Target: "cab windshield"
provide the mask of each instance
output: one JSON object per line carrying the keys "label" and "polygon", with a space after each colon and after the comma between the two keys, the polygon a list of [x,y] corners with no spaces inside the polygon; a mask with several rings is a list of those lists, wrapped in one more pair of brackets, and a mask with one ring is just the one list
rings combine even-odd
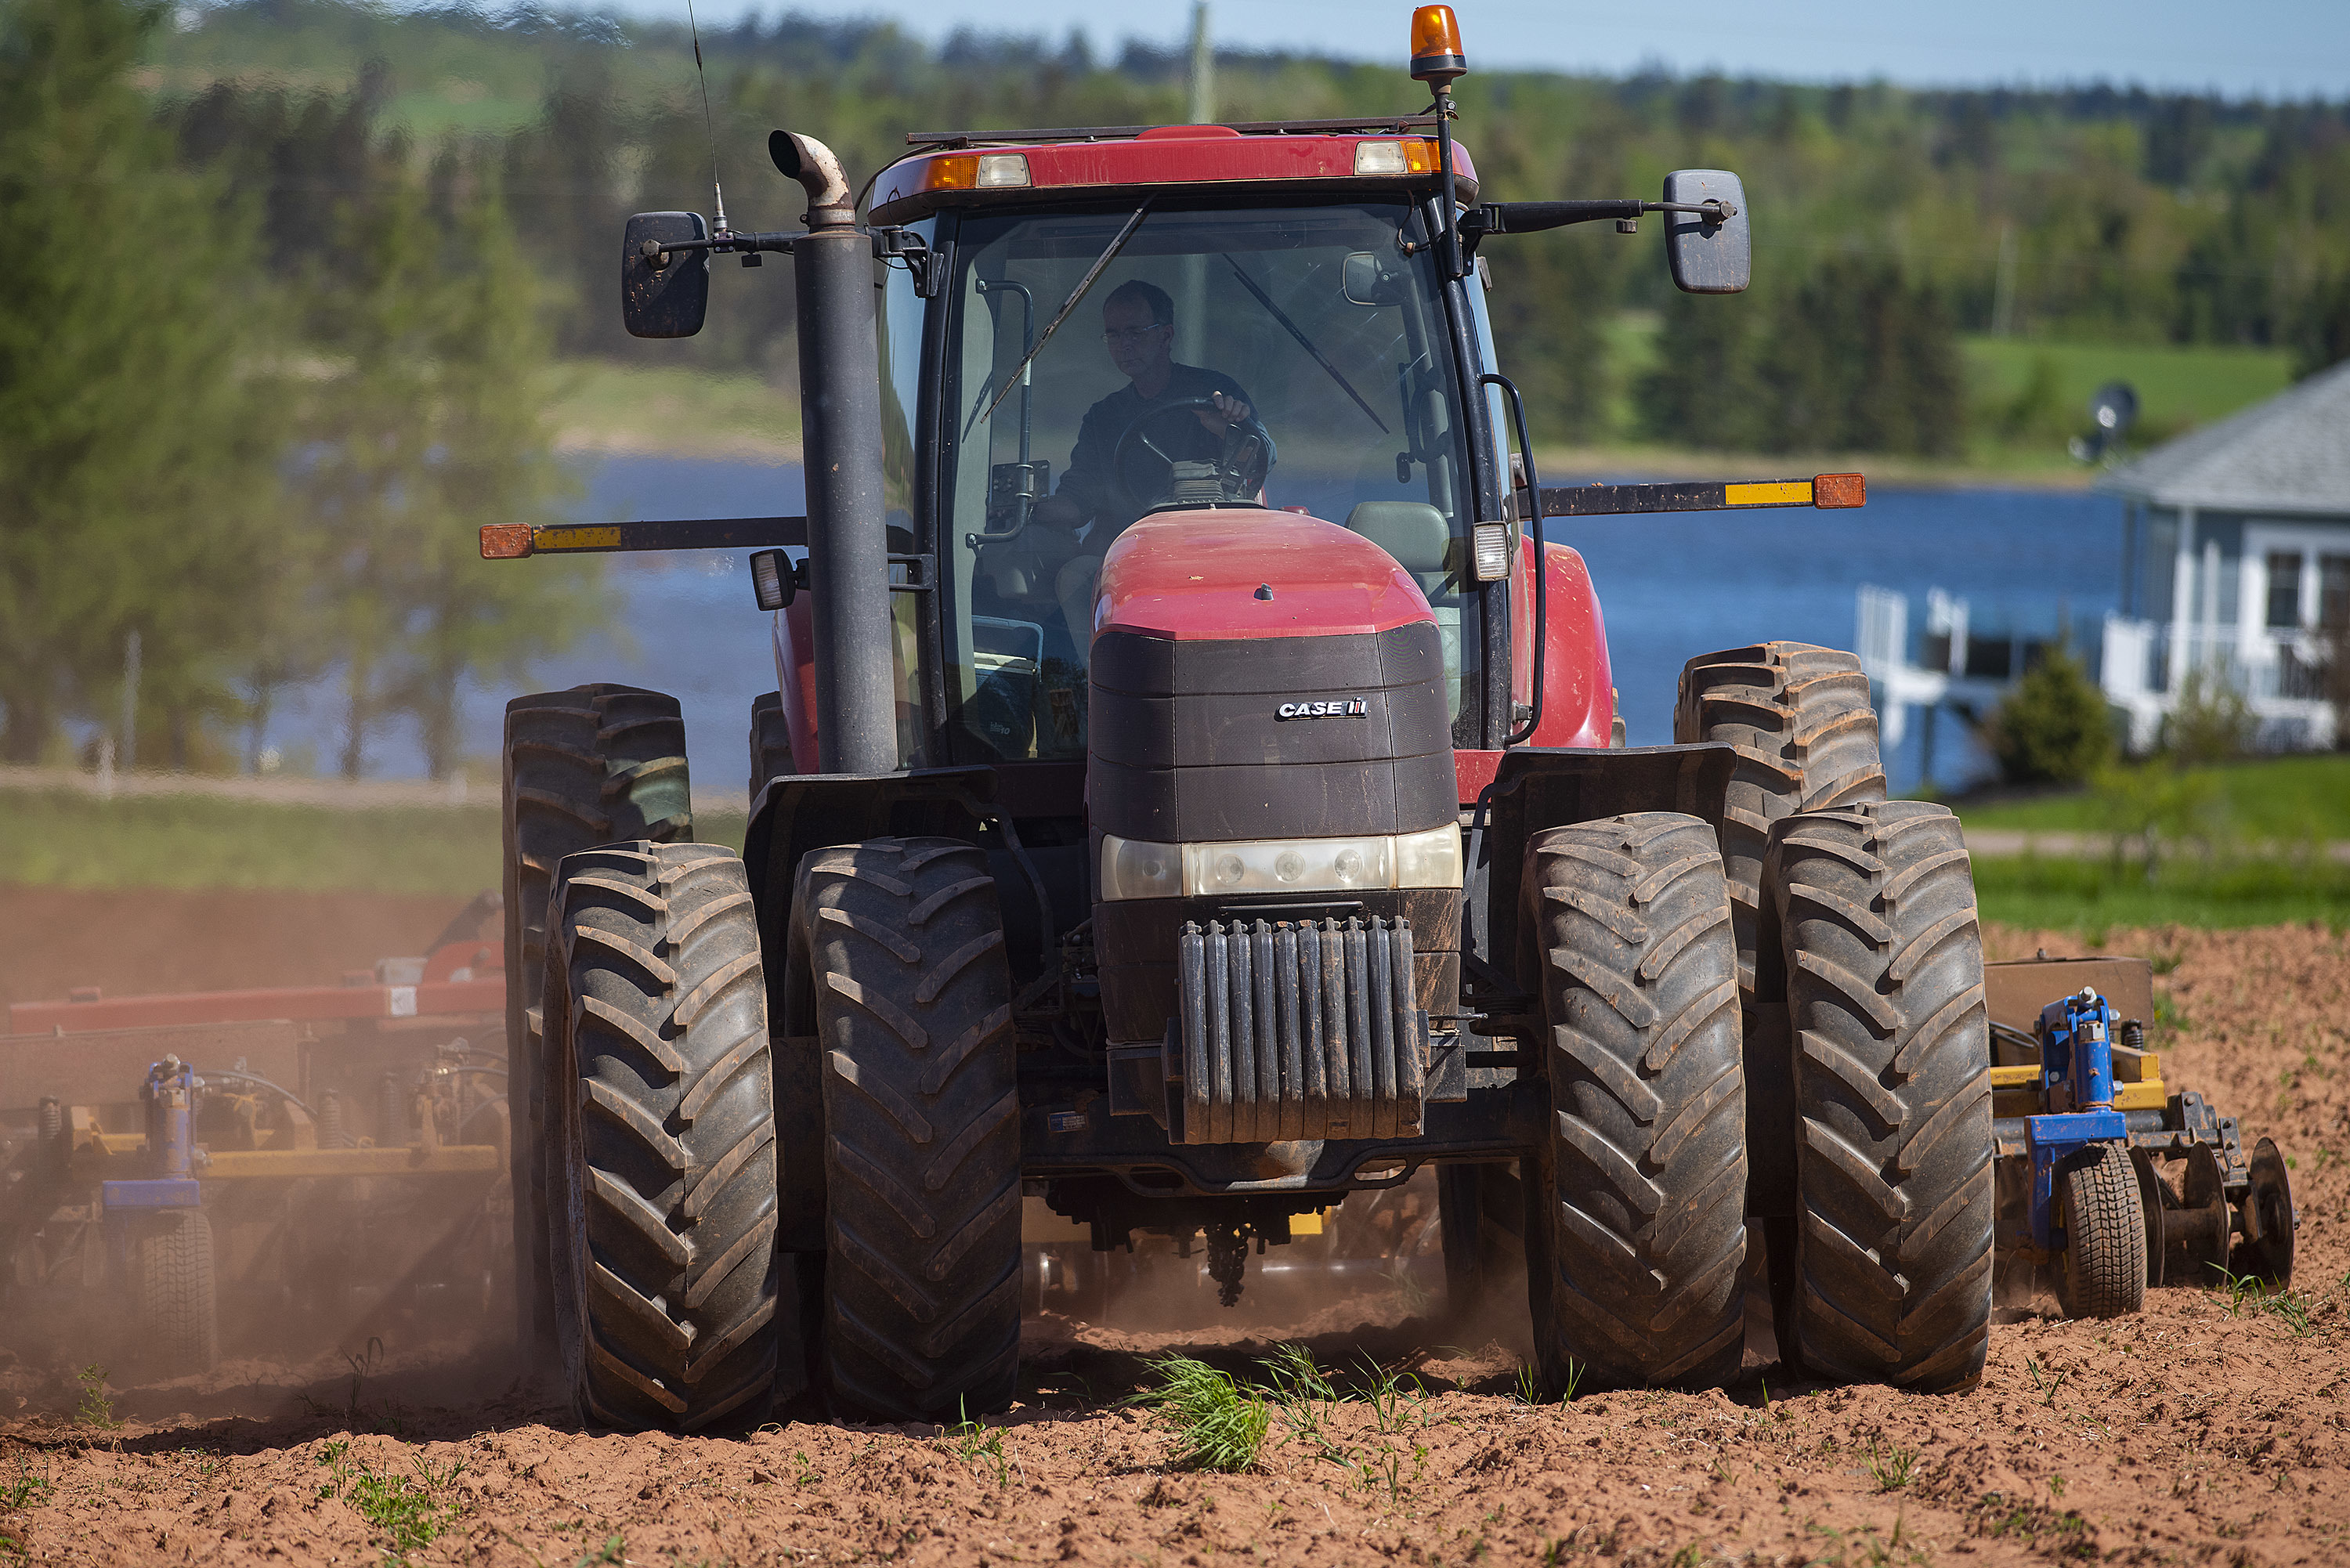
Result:
{"label": "cab windshield", "polygon": [[[1404,199],[1204,210],[1133,202],[1081,213],[965,215],[956,234],[939,406],[939,548],[947,564],[948,690],[957,761],[1076,758],[1086,751],[1087,637],[1102,552],[1126,527],[1156,511],[1204,505],[1286,508],[1351,527],[1377,543],[1418,579],[1440,621],[1454,716],[1464,683],[1477,680],[1477,637],[1461,635],[1471,503],[1459,388],[1440,288],[1417,212]],[[1048,337],[1054,319],[1097,266],[1081,298]]]}

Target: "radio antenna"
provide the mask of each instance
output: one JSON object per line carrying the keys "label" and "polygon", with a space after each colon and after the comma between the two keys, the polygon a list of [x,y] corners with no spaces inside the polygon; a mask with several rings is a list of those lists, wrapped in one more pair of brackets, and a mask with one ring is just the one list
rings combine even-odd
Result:
{"label": "radio antenna", "polygon": [[714,129],[707,89],[706,71],[699,42],[698,28],[692,0],[687,0],[690,27],[700,89],[704,109],[706,140],[708,144],[715,202],[715,229],[721,234],[728,232],[722,188],[719,180],[715,150]]}

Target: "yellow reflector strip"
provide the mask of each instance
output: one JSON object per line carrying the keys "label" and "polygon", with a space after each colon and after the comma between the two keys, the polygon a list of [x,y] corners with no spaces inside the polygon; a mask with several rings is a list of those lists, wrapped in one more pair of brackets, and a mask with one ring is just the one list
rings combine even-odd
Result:
{"label": "yellow reflector strip", "polygon": [[533,548],[539,551],[586,550],[613,550],[620,548],[621,532],[619,527],[608,525],[549,526],[535,530],[533,536]]}
{"label": "yellow reflector strip", "polygon": [[1727,483],[1724,488],[1725,505],[1731,507],[1745,506],[1810,505],[1813,500],[1813,485],[1809,480],[1800,481],[1747,483]]}

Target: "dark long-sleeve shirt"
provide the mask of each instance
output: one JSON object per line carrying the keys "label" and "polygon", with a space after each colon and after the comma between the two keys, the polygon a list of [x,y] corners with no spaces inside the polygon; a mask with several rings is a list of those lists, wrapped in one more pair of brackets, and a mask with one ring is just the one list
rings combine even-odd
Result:
{"label": "dark long-sleeve shirt", "polygon": [[[1153,410],[1188,398],[1205,398],[1218,393],[1254,407],[1253,400],[1233,379],[1218,372],[1179,363],[1172,365],[1169,383],[1158,399],[1145,399],[1131,383],[1096,402],[1084,417],[1066,472],[1056,490],[1075,503],[1085,518],[1097,525],[1087,546],[1093,549],[1136,519],[1149,496],[1128,497],[1112,467],[1118,441],[1137,421]],[[1179,458],[1213,461],[1221,456],[1220,442],[1195,421],[1170,418],[1158,422],[1151,434],[1159,446]],[[1150,459],[1146,452],[1142,460],[1129,459],[1130,467]]]}

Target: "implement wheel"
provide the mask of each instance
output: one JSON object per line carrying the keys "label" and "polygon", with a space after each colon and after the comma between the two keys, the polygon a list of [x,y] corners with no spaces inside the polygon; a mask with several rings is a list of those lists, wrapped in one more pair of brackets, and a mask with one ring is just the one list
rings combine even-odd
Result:
{"label": "implement wheel", "polygon": [[2147,1231],[2137,1179],[2127,1151],[2117,1144],[2101,1144],[2085,1150],[2079,1162],[2056,1173],[2058,1218],[2066,1233],[2066,1244],[2058,1270],[2057,1293],[2061,1311],[2066,1318],[2109,1318],[2135,1313],[2142,1307],[2147,1281]]}
{"label": "implement wheel", "polygon": [[1745,1108],[1730,905],[1717,839],[1706,823],[1679,814],[1645,813],[1548,830],[1531,840],[1524,870],[1527,978],[1538,977],[1552,1043],[1547,1059],[1553,1126],[1526,1191],[1529,1290],[1541,1371],[1555,1392],[1580,1375],[1586,1386],[1719,1385],[1737,1376],[1744,1344],[1741,1267],[1745,1252]]}
{"label": "implement wheel", "polygon": [[2294,1260],[2297,1221],[2285,1161],[2274,1141],[2264,1137],[2257,1142],[2251,1162],[2249,1189],[2239,1205],[2239,1227],[2242,1234],[2234,1245],[2230,1266],[2236,1274],[2255,1278],[2270,1290],[2282,1290],[2290,1283]]}
{"label": "implement wheel", "polygon": [[198,1209],[162,1211],[133,1220],[132,1260],[141,1335],[161,1376],[167,1378],[209,1372],[218,1361],[217,1293],[212,1230],[207,1216]]}
{"label": "implement wheel", "polygon": [[619,685],[585,685],[567,691],[517,697],[507,704],[504,748],[503,840],[508,1094],[514,1115],[510,1154],[518,1344],[527,1365],[553,1354],[553,1303],[547,1270],[540,1023],[548,900],[556,867],[565,856],[600,845],[632,840],[675,842],[691,838],[690,793],[682,721],[675,698]]}
{"label": "implement wheel", "polygon": [[[1942,805],[1893,801],[1787,816],[1773,826],[1764,871],[1784,961],[1796,1106],[1798,1210],[1787,1265],[1795,1277],[1774,1282],[1774,1295],[1789,1305],[1776,1324],[1783,1356],[1821,1376],[1840,1381],[1882,1381],[1932,1393],[1972,1386],[1984,1366],[1991,1299],[1994,1176],[1981,947],[1970,867],[1956,818]],[[2124,1189],[2133,1224],[2139,1223],[2134,1178]]]}
{"label": "implement wheel", "polygon": [[995,890],[983,851],[962,840],[915,836],[822,849],[804,859],[795,884],[792,940],[813,985],[823,1110],[827,1251],[817,1376],[841,1416],[892,1421],[956,1420],[1005,1408],[1014,1397],[1020,1325],[1020,1127],[1008,971]]}
{"label": "implement wheel", "polygon": [[763,1419],[776,1365],[776,1151],[765,989],[755,918],[742,861],[723,846],[639,842],[578,853],[565,858],[545,988],[549,1250],[556,1335],[569,1387],[583,1420],[615,1428],[694,1431]]}

